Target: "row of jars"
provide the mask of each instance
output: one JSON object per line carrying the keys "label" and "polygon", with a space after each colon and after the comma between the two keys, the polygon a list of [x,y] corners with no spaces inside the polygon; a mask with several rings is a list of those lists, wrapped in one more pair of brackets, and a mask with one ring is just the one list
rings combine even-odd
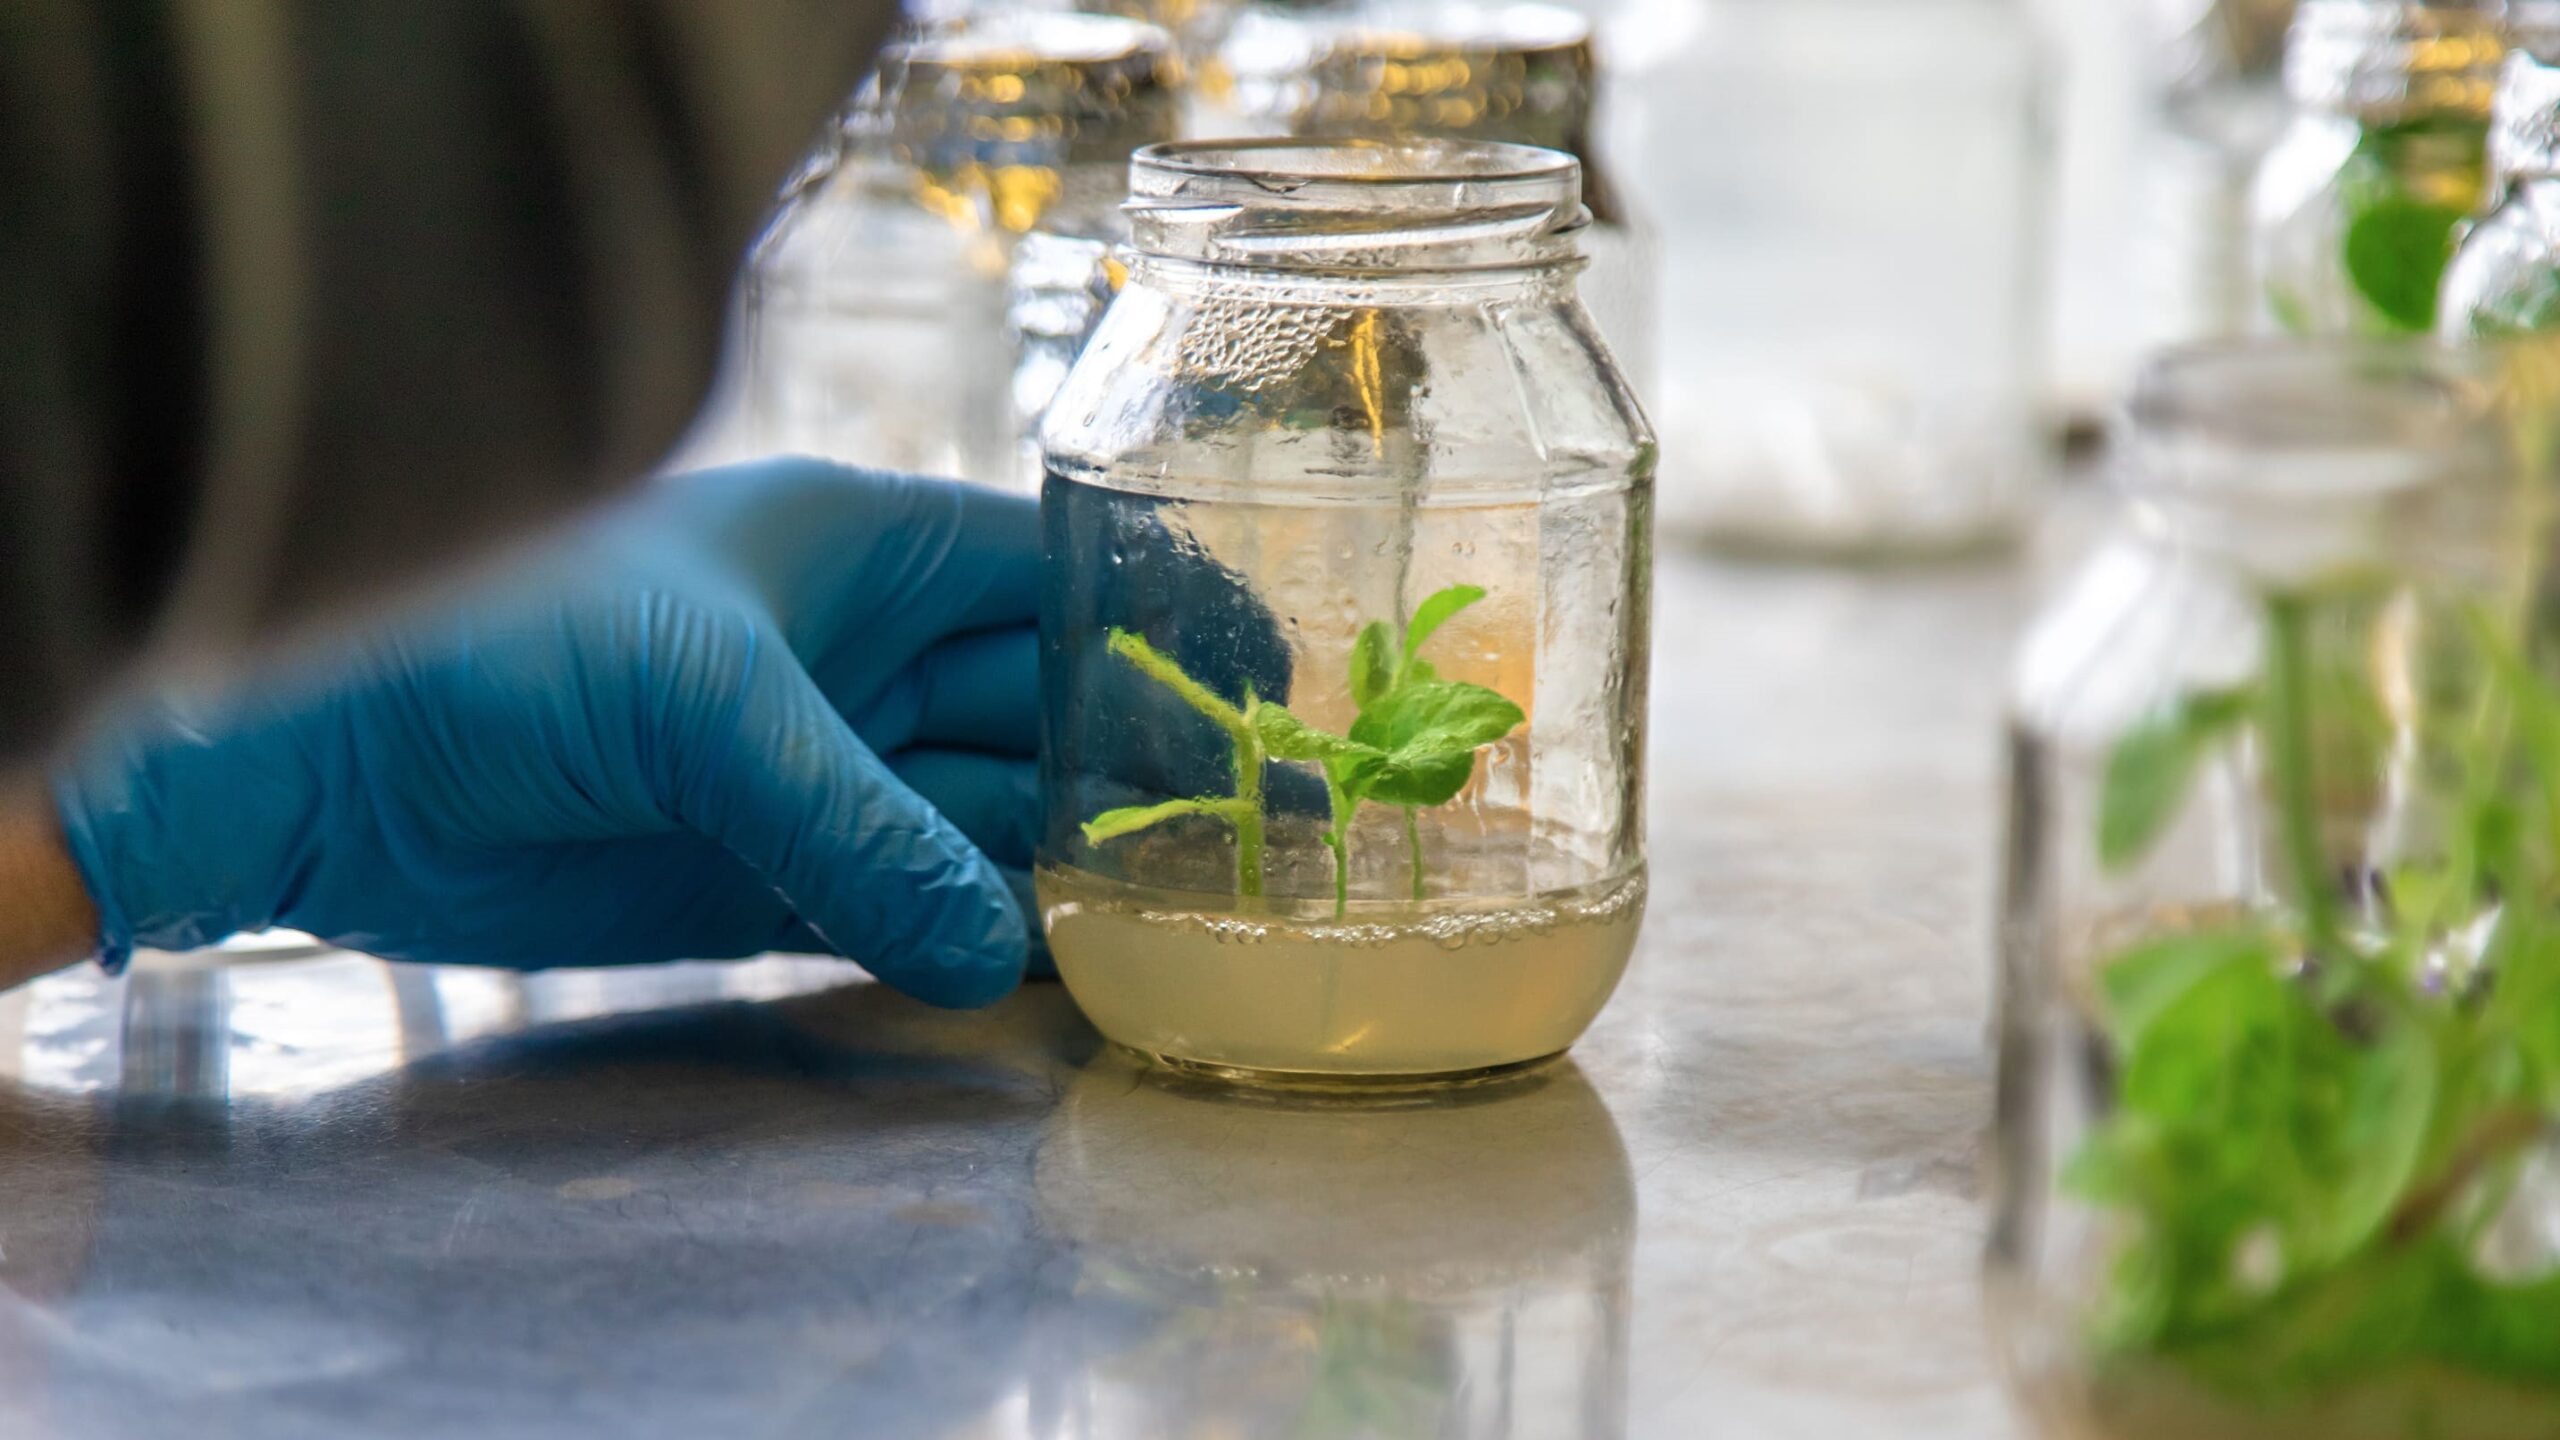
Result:
{"label": "row of jars", "polygon": [[[1471,138],[1549,146],[1580,157],[1591,220],[1582,295],[1623,371],[1653,406],[1666,438],[1665,531],[1747,548],[1820,553],[1964,550],[2015,532],[2048,459],[2037,376],[2041,71],[2022,0],[1738,7],[1715,22],[1629,33],[1605,65],[1589,18],[1560,6],[1437,0],[1250,0],[1188,5],[1144,19],[982,5],[910,27],[789,194],[755,255],[741,327],[736,423],[695,460],[788,449],[1017,487],[1035,481],[1037,415],[1125,272],[1126,224],[1113,208],[1131,149],[1175,137]],[[1681,263],[1663,267],[1665,233]]]}
{"label": "row of jars", "polygon": [[2560,73],[2543,59],[2560,46],[2560,8],[2537,0],[2490,3],[2384,4],[2366,0],[2311,0],[2298,10],[2288,42],[2283,75],[2294,119],[2259,167],[2252,198],[2252,251],[2262,329],[2305,336],[2441,332],[2454,337],[2546,329],[2560,314],[2534,296],[2560,257],[2560,236],[2542,216],[2551,206],[2535,186],[2560,165]]}
{"label": "row of jars", "polygon": [[1019,487],[1038,481],[1036,426],[1049,398],[1126,274],[1128,228],[1119,207],[1133,150],[1180,136],[1449,137],[1536,144],[1583,157],[1591,219],[1584,293],[1625,369],[1641,384],[1652,347],[1654,263],[1649,233],[1590,157],[1597,74],[1588,22],[1561,7],[1440,6],[1400,13],[1265,6],[1234,12],[1194,7],[1172,27],[1116,16],[1045,10],[982,10],[914,25],[889,47],[826,150],[804,169],[751,257],[742,320],[744,444]]}

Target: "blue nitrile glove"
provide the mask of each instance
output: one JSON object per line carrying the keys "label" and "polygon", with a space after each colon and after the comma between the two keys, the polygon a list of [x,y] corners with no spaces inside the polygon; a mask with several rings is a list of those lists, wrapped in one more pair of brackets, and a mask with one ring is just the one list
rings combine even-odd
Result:
{"label": "blue nitrile glove", "polygon": [[91,742],[57,775],[55,791],[69,845],[102,917],[101,958],[114,967],[137,945],[184,949],[275,924],[390,958],[530,967],[744,956],[768,949],[839,953],[928,1002],[979,1005],[1008,992],[1025,967],[1024,875],[1040,825],[1036,770],[1038,514],[1030,499],[792,459],[685,476],[634,499],[447,604],[367,634],[350,653],[212,700],[160,699]]}

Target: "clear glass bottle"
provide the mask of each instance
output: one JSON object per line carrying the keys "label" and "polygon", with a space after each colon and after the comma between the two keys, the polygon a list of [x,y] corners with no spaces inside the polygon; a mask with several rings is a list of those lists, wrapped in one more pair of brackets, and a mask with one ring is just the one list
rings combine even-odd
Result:
{"label": "clear glass bottle", "polygon": [[1528,147],[1424,140],[1343,147],[1278,141],[1150,147],[1132,163],[1135,268],[1048,413],[1043,506],[1051,565],[1042,606],[1045,836],[1037,883],[1049,941],[1068,986],[1105,1036],[1151,1056],[1224,1072],[1307,1079],[1450,1077],[1540,1060],[1569,1046],[1612,991],[1634,941],[1644,890],[1641,778],[1650,576],[1652,436],[1573,289],[1584,217],[1573,159]]}
{"label": "clear glass bottle", "polygon": [[2439,333],[2449,340],[2547,333],[2560,327],[2560,68],[2520,51],[2508,56],[2497,88],[2489,147],[2494,209],[2467,230],[2445,273],[2439,305]]}
{"label": "clear glass bottle", "polygon": [[1603,157],[1593,129],[1604,77],[1587,18],[1559,5],[1529,3],[1482,5],[1457,0],[1370,0],[1346,5],[1259,5],[1248,8],[1231,30],[1225,52],[1235,82],[1233,127],[1238,134],[1337,140],[1381,140],[1416,137],[1504,142],[1562,150],[1582,161],[1584,202],[1593,219],[1584,239],[1583,296],[1623,373],[1640,395],[1651,401],[1659,292],[1659,252],[1654,233]]}
{"label": "clear glass bottle", "polygon": [[2301,335],[2428,333],[2435,327],[2439,283],[2461,223],[2482,206],[2489,108],[2505,46],[2502,13],[2494,3],[2380,4],[2370,0],[2305,0],[2296,16],[2287,46],[2286,87],[2296,118],[2261,166],[2252,194],[2253,261],[2265,330]]}
{"label": "clear glass bottle", "polygon": [[1657,405],[1666,458],[1660,490],[1664,531],[1730,549],[1814,557],[1886,557],[1977,549],[2015,536],[2052,458],[2044,411],[2048,51],[2024,0],[1738,0],[1694,7],[1629,6],[1600,36],[1615,70],[1602,138],[1677,257],[1664,268]]}
{"label": "clear glass bottle", "polygon": [[2092,1439],[2451,1440],[2560,1433],[2560,1037],[2560,692],[2535,669],[2531,591],[2550,412],[2505,373],[2515,356],[2343,339],[2246,343],[2173,355],[2148,372],[2134,400],[2127,525],[2096,550],[2027,633],[2014,694],[2011,818],[2002,943],[1995,1219],[1988,1266],[1994,1328],[2018,1388],[2049,1433]]}
{"label": "clear glass bottle", "polygon": [[806,166],[750,258],[742,333],[748,450],[812,453],[847,461],[1003,484],[1023,484],[1021,399],[1018,395],[1013,251],[1031,233],[1105,240],[1118,232],[1117,204],[1129,152],[1173,135],[1177,112],[1171,42],[1161,29],[1123,18],[1058,12],[968,13],[888,46],[831,147]]}

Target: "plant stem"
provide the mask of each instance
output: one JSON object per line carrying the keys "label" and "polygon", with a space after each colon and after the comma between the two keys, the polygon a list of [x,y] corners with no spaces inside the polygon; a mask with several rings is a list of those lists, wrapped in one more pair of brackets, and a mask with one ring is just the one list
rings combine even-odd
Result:
{"label": "plant stem", "polygon": [[2395,1242],[2405,1243],[2425,1231],[2481,1170],[2547,1132],[2550,1123],[2531,1106],[2509,1105],[2483,1115],[2449,1156],[2442,1172],[2432,1180],[2409,1191],[2392,1214],[2387,1231]]}
{"label": "plant stem", "polygon": [[2269,646],[2267,740],[2277,793],[2278,819],[2286,854],[2305,920],[2307,945],[2313,959],[2335,963],[2346,958],[2340,945],[2336,901],[2321,843],[2310,692],[2309,603],[2303,596],[2286,594],[2268,597]]}
{"label": "plant stem", "polygon": [[1322,766],[1328,792],[1331,828],[1324,838],[1333,855],[1336,906],[1335,917],[1339,921],[1347,912],[1348,878],[1348,831],[1351,818],[1356,809],[1356,802],[1344,786],[1334,765],[1329,763]]}
{"label": "plant stem", "polygon": [[1403,809],[1404,826],[1410,857],[1412,899],[1420,902],[1425,896],[1425,875],[1422,842],[1418,826],[1418,808],[1406,805]]}
{"label": "plant stem", "polygon": [[1248,724],[1235,738],[1236,794],[1239,810],[1234,826],[1237,840],[1237,882],[1240,897],[1260,897],[1264,890],[1263,862],[1265,842],[1262,774],[1264,759],[1261,743]]}
{"label": "plant stem", "polygon": [[[1234,748],[1236,815],[1232,818],[1237,842],[1237,884],[1240,897],[1259,897],[1263,892],[1263,857],[1265,838],[1263,811],[1263,745],[1246,711],[1229,703],[1188,675],[1179,665],[1132,632],[1114,628],[1109,632],[1106,646],[1224,730]],[[1246,707],[1254,703],[1248,690]]]}

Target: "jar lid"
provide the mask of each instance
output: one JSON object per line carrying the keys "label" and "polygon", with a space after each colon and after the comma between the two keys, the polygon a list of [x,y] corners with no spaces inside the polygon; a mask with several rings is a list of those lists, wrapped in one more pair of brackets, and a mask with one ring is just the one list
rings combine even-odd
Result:
{"label": "jar lid", "polygon": [[1281,139],[1148,145],[1132,158],[1127,205],[1135,246],[1146,255],[1276,270],[1370,273],[1519,268],[1573,259],[1588,216],[1582,204],[1580,162],[1563,152],[1514,144],[1426,139],[1325,143]]}
{"label": "jar lid", "polygon": [[2560,67],[2520,50],[2509,56],[2502,70],[2494,105],[2488,153],[2493,183],[2500,188],[2516,180],[2560,177]]}
{"label": "jar lid", "polygon": [[1588,20],[1560,7],[1534,4],[1489,8],[1466,3],[1371,10],[1325,37],[1306,75],[1308,90],[1288,124],[1289,134],[1330,137],[1421,135],[1530,144],[1582,153],[1598,78]]}
{"label": "jar lid", "polygon": [[1027,12],[977,16],[935,25],[888,45],[847,121],[849,132],[883,141],[900,160],[936,174],[968,165],[1061,165],[1093,161],[1116,165],[1135,147],[1172,137],[1177,124],[1179,70],[1171,37],[1159,27],[1122,17],[1065,12]]}
{"label": "jar lid", "polygon": [[2367,0],[2304,0],[2288,37],[2285,71],[2287,92],[2297,105],[2379,121],[2438,118],[2487,120],[2506,43],[2507,12],[2494,0],[2422,4]]}

